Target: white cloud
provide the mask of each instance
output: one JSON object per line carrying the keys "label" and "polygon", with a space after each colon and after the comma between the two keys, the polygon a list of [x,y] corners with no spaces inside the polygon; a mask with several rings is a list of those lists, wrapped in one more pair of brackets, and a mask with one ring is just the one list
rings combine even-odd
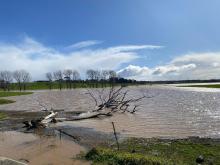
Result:
{"label": "white cloud", "polygon": [[152,74],[155,75],[162,75],[162,76],[166,74],[175,74],[189,70],[196,68],[196,65],[192,63],[190,64],[189,64],[177,66],[175,64],[163,66],[156,67],[155,70],[154,68]]}
{"label": "white cloud", "polygon": [[147,67],[143,67],[131,65],[129,65],[129,66],[125,68],[120,70],[117,72],[120,76],[127,77],[132,77],[137,75],[141,77],[142,76],[144,76],[150,74],[151,70]]}
{"label": "white cloud", "polygon": [[[60,69],[65,69],[69,68],[74,69],[78,69],[82,74],[87,69],[91,68],[98,69],[109,69],[118,70],[122,64],[129,63],[139,57],[136,51],[142,49],[152,49],[153,46],[149,47],[149,45],[132,45],[111,47],[103,49],[83,49],[71,50],[67,52],[64,52],[51,47],[48,47],[37,41],[29,37],[25,37],[23,41],[19,43],[0,43],[0,70],[9,70],[13,71],[19,69],[24,69],[30,72],[34,80],[40,79],[44,79],[46,72],[53,71]],[[87,42],[87,46],[91,45],[91,41],[89,45]],[[83,43],[80,47],[82,48]],[[78,42],[78,46],[80,45]],[[83,45],[86,46],[86,44]]]}
{"label": "white cloud", "polygon": [[151,45],[124,45],[122,46],[111,47],[107,49],[112,52],[125,51],[131,51],[143,49],[152,49],[150,50],[155,49],[159,49],[163,48],[163,46]]}
{"label": "white cloud", "polygon": [[88,47],[99,44],[103,43],[101,42],[103,41],[93,40],[86,40],[88,41],[84,41],[76,43],[67,47],[69,49],[78,49]]}
{"label": "white cloud", "polygon": [[139,80],[173,80],[194,79],[215,79],[220,78],[220,52],[212,52],[208,53],[192,53],[181,56],[175,58],[167,64],[166,65],[158,66],[151,68],[136,66],[130,65],[127,67],[118,71],[118,74],[122,76],[122,77],[131,78]]}

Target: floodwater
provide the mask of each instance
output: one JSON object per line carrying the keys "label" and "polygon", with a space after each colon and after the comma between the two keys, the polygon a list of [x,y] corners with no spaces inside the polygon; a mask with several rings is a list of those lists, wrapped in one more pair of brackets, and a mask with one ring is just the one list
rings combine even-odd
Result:
{"label": "floodwater", "polygon": [[74,165],[88,165],[89,163],[74,159],[74,157],[82,151],[86,150],[80,146],[72,141],[66,140],[60,140],[59,138],[51,137],[42,137],[32,134],[27,134],[13,131],[9,131],[7,132],[0,132],[0,156],[7,157],[26,163],[32,165],[46,165],[50,164],[57,165],[65,164]]}
{"label": "floodwater", "polygon": [[[76,126],[92,128],[99,131],[106,132],[112,132],[112,128],[111,121],[115,122],[116,130],[123,136],[148,137],[165,137],[174,138],[176,137],[181,138],[191,136],[195,136],[219,138],[220,136],[220,89],[190,88],[185,88],[170,86],[160,86],[154,85],[152,86],[129,87],[129,97],[135,97],[142,96],[143,92],[149,96],[152,96],[141,101],[139,109],[135,114],[116,114],[111,117],[100,119],[92,119],[59,123],[61,125]],[[15,97],[10,97],[18,102],[0,106],[0,110],[22,110],[35,111],[40,109],[38,102],[45,105],[49,109],[52,107],[56,109],[65,109],[65,111],[85,111],[93,109],[94,105],[93,101],[86,93],[86,89],[75,89],[77,90],[49,91],[35,91],[34,95],[30,95]]]}

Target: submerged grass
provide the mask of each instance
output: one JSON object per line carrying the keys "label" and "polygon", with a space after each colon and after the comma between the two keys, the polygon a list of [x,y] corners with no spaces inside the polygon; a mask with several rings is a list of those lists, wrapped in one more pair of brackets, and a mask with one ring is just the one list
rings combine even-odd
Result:
{"label": "submerged grass", "polygon": [[137,138],[132,138],[125,141],[120,144],[120,151],[116,151],[115,146],[112,147],[106,146],[99,147],[92,150],[86,154],[85,158],[88,160],[92,160],[93,164],[120,165],[152,165],[197,165],[196,160],[201,154],[204,158],[204,162],[203,165],[220,165],[220,141],[216,141],[211,139],[203,139],[197,138],[195,139],[169,140],[147,139]]}

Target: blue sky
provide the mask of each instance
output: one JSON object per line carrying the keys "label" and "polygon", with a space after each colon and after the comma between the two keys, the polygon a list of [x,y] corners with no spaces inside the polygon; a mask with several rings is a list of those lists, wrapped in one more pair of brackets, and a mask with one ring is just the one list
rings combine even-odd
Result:
{"label": "blue sky", "polygon": [[[45,61],[44,65],[49,66],[39,71],[35,67],[31,72],[38,78],[43,78],[43,75],[36,75],[36,72],[54,71],[53,64],[59,69],[64,69],[70,67],[83,71],[87,68],[100,65],[100,69],[108,69],[112,68],[118,71],[122,76],[131,78],[152,80],[163,79],[198,79],[220,78],[215,72],[219,69],[218,64],[220,61],[219,53],[220,33],[220,1],[216,0],[126,0],[22,0],[18,1],[14,0],[0,0],[0,58],[3,64],[0,63],[0,70],[6,69],[13,70],[15,65],[19,69],[26,69],[30,66],[38,67],[35,59]],[[91,58],[103,58],[105,55],[110,57],[105,62],[110,61],[109,67],[102,66],[103,61],[96,62],[92,65],[86,62]],[[124,48],[116,53],[109,52],[109,49],[124,46],[145,46],[140,48],[125,50]],[[18,62],[3,61],[5,56],[15,59],[23,59]],[[72,57],[73,63],[66,63],[64,59],[60,60],[62,56]],[[84,68],[75,64],[79,58]],[[51,59],[46,61],[48,53]],[[146,47],[150,45],[156,48],[152,48]],[[187,74],[193,72],[192,77]],[[24,55],[20,57],[22,50]],[[88,58],[87,61],[80,58]],[[204,70],[208,70],[208,72],[204,74]],[[120,62],[112,63],[121,59]],[[47,50],[42,53],[42,49]],[[32,50],[26,50],[27,47]],[[17,53],[16,58],[13,55]],[[122,56],[117,58],[114,56]],[[115,57],[115,61],[111,61]],[[54,59],[55,63],[51,63]]]}

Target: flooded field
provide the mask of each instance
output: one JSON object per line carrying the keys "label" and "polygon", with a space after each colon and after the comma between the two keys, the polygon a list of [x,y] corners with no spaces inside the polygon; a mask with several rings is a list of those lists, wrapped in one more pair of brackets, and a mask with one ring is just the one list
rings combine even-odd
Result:
{"label": "flooded field", "polygon": [[[118,132],[123,136],[150,137],[183,137],[192,136],[213,137],[220,138],[220,90],[210,89],[186,88],[180,88],[172,86],[151,86],[149,87],[144,86],[140,87],[128,87],[130,96],[135,97],[142,95],[144,90],[150,96],[154,96],[151,98],[147,98],[142,101],[138,111],[134,114],[119,114],[103,119],[92,119],[59,123],[58,125],[64,126],[81,127],[93,128],[96,130],[106,132],[112,132],[112,127],[111,122],[114,121]],[[52,107],[56,109],[63,109],[66,111],[86,111],[95,106],[92,100],[86,93],[86,89],[75,89],[77,90],[49,91],[35,91],[34,95],[29,95],[10,98],[16,100],[16,103],[0,106],[0,110],[13,110],[20,111],[18,110],[37,111],[41,109],[38,103],[39,101],[49,109]]]}

